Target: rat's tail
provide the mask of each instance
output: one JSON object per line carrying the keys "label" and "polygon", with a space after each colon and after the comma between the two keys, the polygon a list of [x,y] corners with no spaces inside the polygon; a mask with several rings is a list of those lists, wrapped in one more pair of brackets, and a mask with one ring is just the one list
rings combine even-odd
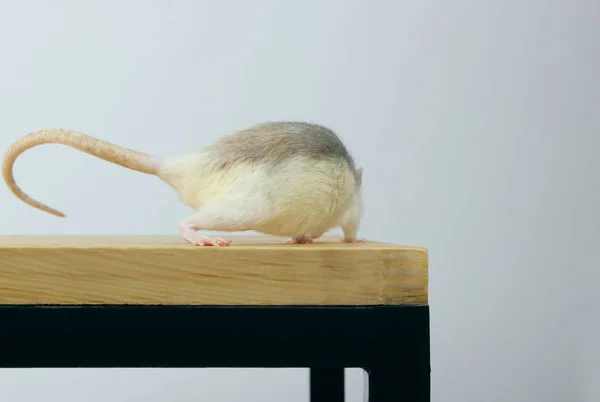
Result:
{"label": "rat's tail", "polygon": [[64,129],[47,129],[37,131],[27,135],[12,145],[6,153],[3,162],[3,177],[10,190],[21,200],[31,206],[56,216],[65,217],[63,213],[47,206],[33,199],[23,192],[16,183],[13,174],[13,166],[19,155],[32,147],[43,144],[53,143],[66,145],[102,159],[136,171],[153,175],[157,174],[161,162],[160,158],[135,151],[70,130]]}

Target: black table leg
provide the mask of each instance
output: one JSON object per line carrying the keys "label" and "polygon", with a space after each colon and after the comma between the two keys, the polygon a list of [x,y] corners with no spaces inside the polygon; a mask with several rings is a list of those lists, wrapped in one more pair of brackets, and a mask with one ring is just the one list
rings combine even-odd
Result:
{"label": "black table leg", "polygon": [[344,392],[344,368],[310,368],[310,402],[344,402],[345,395]]}
{"label": "black table leg", "polygon": [[369,402],[430,402],[429,306],[304,307],[192,306],[0,306],[0,368],[55,367],[311,367],[311,402],[344,402],[344,367],[363,367],[369,374],[367,386]]}
{"label": "black table leg", "polygon": [[412,368],[408,367],[404,368],[400,368],[403,362],[398,362],[398,366],[378,366],[367,370],[368,374],[368,381],[365,382],[366,389],[365,396],[365,402],[430,402],[430,372],[429,367]]}

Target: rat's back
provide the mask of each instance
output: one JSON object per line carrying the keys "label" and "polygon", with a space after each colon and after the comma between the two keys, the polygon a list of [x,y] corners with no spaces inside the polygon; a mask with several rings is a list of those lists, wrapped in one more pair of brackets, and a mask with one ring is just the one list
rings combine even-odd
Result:
{"label": "rat's back", "polygon": [[258,164],[275,168],[288,161],[292,158],[302,158],[314,162],[341,160],[345,162],[350,170],[355,171],[355,162],[346,147],[335,132],[328,128],[321,125],[304,122],[284,121],[261,123],[233,133],[220,139],[207,149],[212,153],[212,166],[221,169],[234,166],[239,163]]}

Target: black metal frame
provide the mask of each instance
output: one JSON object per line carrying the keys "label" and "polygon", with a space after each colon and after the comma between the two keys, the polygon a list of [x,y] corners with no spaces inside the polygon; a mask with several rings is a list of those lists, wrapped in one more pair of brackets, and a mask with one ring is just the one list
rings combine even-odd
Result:
{"label": "black metal frame", "polygon": [[369,372],[368,391],[370,402],[430,402],[429,306],[308,307],[290,306],[123,306],[103,305],[99,306],[0,306],[0,367],[8,368],[41,367],[307,367],[311,369],[311,402],[344,402],[344,368],[359,367]]}

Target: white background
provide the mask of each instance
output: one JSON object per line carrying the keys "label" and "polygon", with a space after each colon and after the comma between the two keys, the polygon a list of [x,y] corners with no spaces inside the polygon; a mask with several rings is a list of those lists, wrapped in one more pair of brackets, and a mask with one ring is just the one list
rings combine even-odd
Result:
{"label": "white background", "polygon": [[[200,147],[220,135],[264,120],[297,119],[321,122],[337,129],[363,168],[366,209],[362,237],[430,248],[430,298],[432,321],[432,401],[505,402],[600,401],[599,304],[599,190],[600,18],[598,2],[545,0],[512,2],[367,0],[241,1],[159,0],[65,1],[0,0],[0,150],[29,132],[46,127],[67,127],[152,154],[175,155]],[[0,190],[0,233],[8,234],[177,234],[177,223],[192,211],[180,205],[174,193],[157,179],[124,169],[61,146],[48,146],[27,151],[16,163],[16,180],[28,194],[68,214],[66,221],[32,209],[4,189]],[[174,401],[308,401],[306,370],[1,370],[0,379],[2,402],[32,401]],[[348,401],[361,401],[362,376],[359,370],[348,373]]]}

